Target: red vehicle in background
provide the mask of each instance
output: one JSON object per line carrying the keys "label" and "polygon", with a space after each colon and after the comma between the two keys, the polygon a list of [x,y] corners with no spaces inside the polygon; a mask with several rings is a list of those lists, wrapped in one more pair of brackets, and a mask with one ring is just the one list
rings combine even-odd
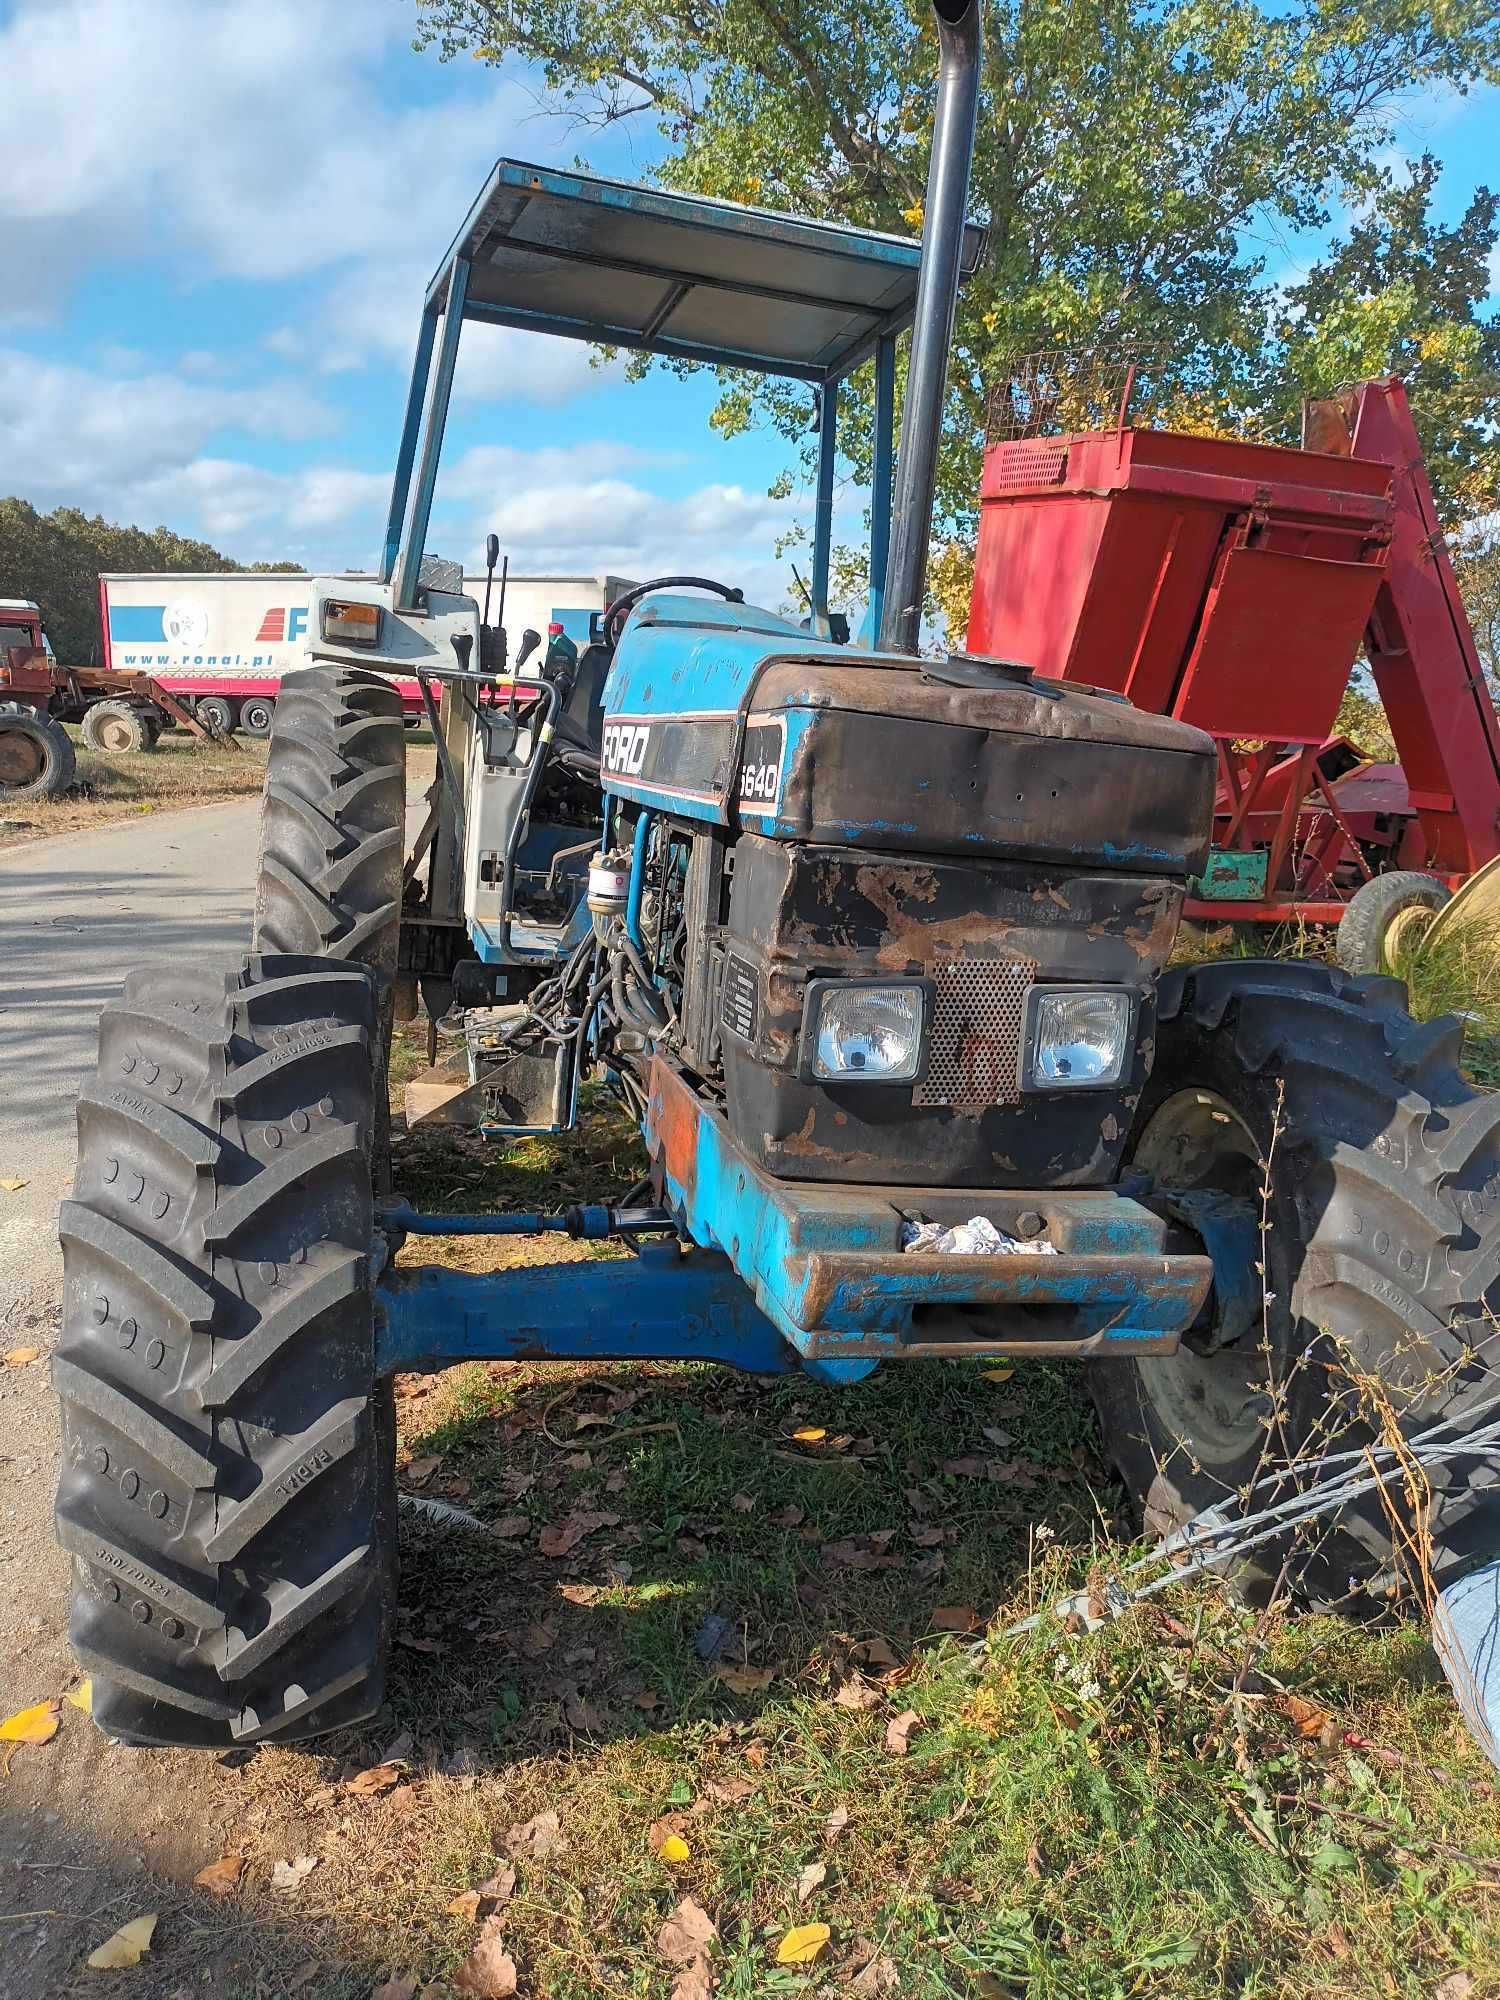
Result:
{"label": "red vehicle in background", "polygon": [[[1139,706],[1198,725],[1215,739],[1220,767],[1212,857],[1185,905],[1189,919],[1338,924],[1340,959],[1353,971],[1392,965],[1395,947],[1500,855],[1500,727],[1444,541],[1402,382],[1376,379],[1306,407],[1302,450],[1127,425],[1128,375],[1113,428],[1044,435],[1059,401],[1037,394],[1034,374],[1024,422],[985,452],[976,576],[967,643],[972,652],[1021,660],[1042,674],[1118,692]],[[1341,700],[1362,650],[1386,713],[1401,762],[1373,762],[1335,728]],[[1484,895],[1500,888],[1492,867]]]}

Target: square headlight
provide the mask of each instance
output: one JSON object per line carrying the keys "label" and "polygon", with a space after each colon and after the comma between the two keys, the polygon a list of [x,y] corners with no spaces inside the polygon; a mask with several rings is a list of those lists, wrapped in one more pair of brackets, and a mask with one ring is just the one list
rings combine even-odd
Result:
{"label": "square headlight", "polygon": [[377,645],[380,635],[381,611],[379,606],[359,602],[325,599],[322,608],[321,627],[323,639],[328,642],[370,647]]}
{"label": "square headlight", "polygon": [[804,1076],[818,1081],[910,1083],[921,1074],[927,1013],[927,982],[908,979],[875,983],[840,980],[810,981],[804,1011],[801,1070]]}
{"label": "square headlight", "polygon": [[1035,1090],[1109,1086],[1120,1082],[1132,1047],[1133,995],[1123,988],[1031,988],[1023,1047],[1023,1087]]}

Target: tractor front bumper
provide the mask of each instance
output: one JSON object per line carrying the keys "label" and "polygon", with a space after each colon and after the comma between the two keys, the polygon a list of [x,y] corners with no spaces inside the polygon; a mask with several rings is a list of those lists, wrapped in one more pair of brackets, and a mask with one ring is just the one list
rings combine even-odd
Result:
{"label": "tractor front bumper", "polygon": [[[916,1357],[1169,1354],[1204,1306],[1214,1275],[1209,1256],[1168,1248],[1170,1225],[1160,1214],[1116,1190],[952,1191],[777,1181],[759,1171],[735,1145],[723,1120],[659,1060],[654,1067],[645,1136],[660,1173],[660,1211],[581,1209],[560,1217],[427,1217],[388,1211],[390,1228],[506,1234],[559,1229],[584,1237],[676,1226],[681,1240],[642,1244],[630,1259],[520,1265],[485,1275],[431,1267],[386,1269],[377,1290],[377,1359],[381,1373],[483,1359],[698,1359],[765,1373],[802,1369],[832,1382],[858,1379],[882,1361]],[[902,1249],[903,1227],[917,1217],[947,1225],[982,1215],[1006,1236],[1052,1249],[987,1255],[913,1253]]]}

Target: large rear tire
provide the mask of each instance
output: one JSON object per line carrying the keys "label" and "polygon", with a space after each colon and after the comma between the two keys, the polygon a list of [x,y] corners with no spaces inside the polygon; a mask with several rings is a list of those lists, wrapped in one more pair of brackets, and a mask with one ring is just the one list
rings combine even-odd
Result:
{"label": "large rear tire", "polygon": [[[1152,1534],[1167,1533],[1210,1511],[1241,1513],[1249,1483],[1279,1467],[1295,1468],[1276,1498],[1310,1484],[1320,1457],[1446,1422],[1460,1441],[1476,1421],[1500,1419],[1500,1364],[1492,1315],[1500,1308],[1500,1095],[1473,1092],[1457,1071],[1463,1034],[1457,1022],[1414,1023],[1397,980],[1352,977],[1312,962],[1226,962],[1170,972],[1160,986],[1155,1067],[1138,1112],[1128,1158],[1163,1187],[1219,1190],[1264,1212],[1265,1309],[1249,1333],[1219,1350],[1191,1335],[1177,1356],[1099,1363],[1089,1373],[1108,1447]],[[1398,1483],[1247,1554],[1236,1576],[1248,1596],[1263,1596],[1279,1576],[1315,1605],[1374,1608],[1439,1587],[1500,1545],[1500,1469],[1491,1453],[1476,1449],[1431,1472],[1430,1495]]]}
{"label": "large rear tire", "polygon": [[394,1588],[395,1507],[388,1402],[374,1380],[371,1165],[374,992],[364,969],[297,957],[253,957],[246,961],[137,971],[100,1017],[98,1076],[81,1094],[75,1196],[63,1205],[64,1325],[53,1369],[64,1421],[56,1532],[75,1563],[69,1639],[93,1686],[93,1715],[109,1736],[134,1745],[217,1745],[303,1738],[364,1719],[379,1707]]}
{"label": "large rear tire", "polygon": [[76,759],[73,743],[60,723],[48,716],[17,708],[0,713],[0,803],[9,804],[37,799],[56,797],[70,789],[76,780]]}

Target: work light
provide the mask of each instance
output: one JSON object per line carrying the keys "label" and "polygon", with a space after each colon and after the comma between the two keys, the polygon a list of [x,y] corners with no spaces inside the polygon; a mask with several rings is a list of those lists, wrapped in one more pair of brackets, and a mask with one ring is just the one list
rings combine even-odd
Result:
{"label": "work light", "polygon": [[373,647],[378,643],[381,615],[380,606],[357,602],[326,599],[322,608],[322,636],[325,641]]}
{"label": "work light", "polygon": [[810,981],[805,1007],[802,1044],[804,1074],[820,1081],[910,1083],[920,1075],[926,1015],[926,985],[919,979],[873,983],[833,980]]}
{"label": "work light", "polygon": [[1130,1047],[1133,997],[1125,988],[1036,987],[1030,990],[1023,1046],[1023,1086],[1032,1090],[1109,1086],[1120,1081]]}

